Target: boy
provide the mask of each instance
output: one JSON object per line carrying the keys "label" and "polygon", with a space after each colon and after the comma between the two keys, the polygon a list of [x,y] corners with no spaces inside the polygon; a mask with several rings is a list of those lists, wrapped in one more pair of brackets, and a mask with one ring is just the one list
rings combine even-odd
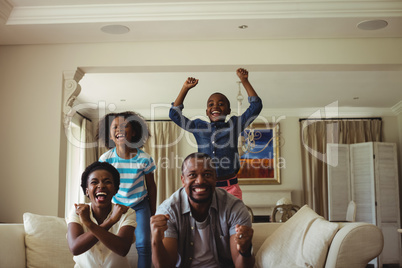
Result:
{"label": "boy", "polygon": [[240,168],[240,162],[238,152],[238,138],[241,133],[259,114],[262,109],[262,102],[248,80],[248,71],[240,67],[236,72],[248,95],[250,105],[246,111],[239,117],[233,115],[227,122],[225,117],[231,113],[230,103],[226,96],[220,93],[214,93],[208,98],[206,113],[211,122],[207,122],[200,119],[190,120],[182,115],[183,102],[189,90],[198,84],[198,79],[190,77],[186,80],[178,96],[170,109],[169,116],[177,125],[193,134],[198,144],[198,152],[210,155],[216,165],[217,181],[216,186],[223,188],[240,199],[242,199],[242,192],[237,183],[237,174]]}

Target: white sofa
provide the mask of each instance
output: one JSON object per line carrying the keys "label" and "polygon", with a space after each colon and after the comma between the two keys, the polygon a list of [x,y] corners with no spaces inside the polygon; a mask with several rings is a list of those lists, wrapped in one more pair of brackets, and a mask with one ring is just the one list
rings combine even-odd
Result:
{"label": "white sofa", "polygon": [[[29,213],[24,213],[24,224],[0,224],[0,267],[5,268],[40,267],[40,268],[53,267],[61,268],[66,267],[74,267],[72,256],[68,249],[66,239],[66,232],[67,228],[64,219],[51,216],[41,216]],[[339,223],[339,227],[329,241],[329,248],[325,251],[324,260],[326,268],[364,268],[370,261],[381,253],[383,246],[383,236],[381,230],[372,224],[357,222],[359,223]],[[252,225],[254,230],[253,244],[254,252],[260,259],[265,254],[278,254],[274,252],[261,252],[264,241],[274,233],[278,236],[278,228],[282,228],[286,223],[256,223]],[[130,261],[136,266],[137,258],[134,244],[129,254]],[[270,267],[265,265],[260,263],[260,267]],[[280,265],[274,268],[281,267],[285,268],[285,266]],[[304,267],[313,267],[306,264]],[[298,252],[294,252],[295,257]]]}

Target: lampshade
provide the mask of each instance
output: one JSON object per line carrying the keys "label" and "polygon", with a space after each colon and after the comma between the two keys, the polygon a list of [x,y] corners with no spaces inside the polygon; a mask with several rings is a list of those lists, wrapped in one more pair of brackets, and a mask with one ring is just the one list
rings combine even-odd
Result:
{"label": "lampshade", "polygon": [[289,198],[284,197],[280,199],[279,199],[276,204],[277,205],[282,205],[293,204],[291,200]]}

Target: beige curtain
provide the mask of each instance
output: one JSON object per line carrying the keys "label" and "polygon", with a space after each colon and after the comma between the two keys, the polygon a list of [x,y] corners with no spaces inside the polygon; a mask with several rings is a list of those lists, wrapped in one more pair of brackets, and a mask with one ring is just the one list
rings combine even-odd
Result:
{"label": "beige curtain", "polygon": [[319,214],[328,219],[328,202],[327,179],[326,150],[326,144],[330,143],[349,144],[374,141],[382,141],[382,123],[381,119],[341,120],[308,120],[300,120],[301,150],[304,203],[308,205]]}
{"label": "beige curtain", "polygon": [[102,155],[109,150],[111,150],[105,147],[100,145],[100,143],[98,143],[97,154],[97,159],[99,159],[101,155]]}
{"label": "beige curtain", "polygon": [[180,168],[182,159],[178,159],[178,147],[180,128],[174,123],[170,121],[152,121],[148,123],[151,135],[144,147],[144,151],[151,155],[154,160],[157,167],[155,171],[155,181],[157,188],[157,206],[170,196],[174,192],[181,187],[181,181],[180,177],[181,173]]}
{"label": "beige curtain", "polygon": [[94,142],[93,133],[92,122],[86,119],[83,119],[77,115],[72,121],[69,126],[66,133],[68,137],[67,156],[67,169],[65,214],[67,216],[74,203],[78,203],[87,202],[86,198],[82,191],[80,184],[81,184],[81,175],[87,165],[91,164],[92,162],[96,161],[96,142]]}
{"label": "beige curtain", "polygon": [[[84,118],[81,124],[81,142],[83,143],[80,149],[80,166],[81,174],[85,169],[86,167],[97,160],[97,144],[94,139],[93,126],[92,122]],[[79,202],[88,202],[88,201],[82,191],[81,186],[79,189],[80,194],[80,198]]]}

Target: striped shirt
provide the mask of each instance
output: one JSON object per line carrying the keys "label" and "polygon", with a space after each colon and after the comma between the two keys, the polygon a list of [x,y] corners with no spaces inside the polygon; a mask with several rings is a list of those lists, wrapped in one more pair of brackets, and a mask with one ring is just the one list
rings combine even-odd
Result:
{"label": "striped shirt", "polygon": [[143,200],[148,194],[145,184],[145,175],[153,172],[156,168],[152,157],[138,148],[136,156],[130,159],[124,159],[119,157],[116,152],[116,147],[104,153],[98,160],[102,162],[107,162],[114,166],[120,172],[120,186],[117,194],[113,198],[113,202],[130,207],[134,206]]}

